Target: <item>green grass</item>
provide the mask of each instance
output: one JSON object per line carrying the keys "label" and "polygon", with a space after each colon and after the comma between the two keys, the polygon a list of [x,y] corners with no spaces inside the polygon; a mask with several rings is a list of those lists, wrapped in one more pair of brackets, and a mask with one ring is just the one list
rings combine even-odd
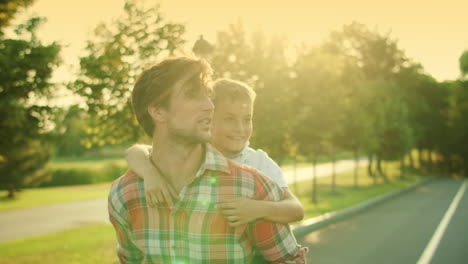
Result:
{"label": "green grass", "polygon": [[101,183],[103,184],[83,185],[73,186],[55,187],[41,188],[23,189],[20,193],[19,191],[15,200],[6,199],[7,191],[0,191],[0,211],[4,211],[8,210],[34,207],[82,200],[106,197],[110,188],[110,183]]}
{"label": "green grass", "polygon": [[289,186],[296,195],[304,206],[305,214],[305,219],[321,215],[328,212],[332,212],[352,206],[370,199],[408,186],[422,179],[423,176],[413,173],[407,173],[405,179],[401,180],[399,176],[399,165],[395,162],[385,164],[385,172],[390,180],[386,184],[382,179],[378,178],[375,184],[374,179],[368,176],[366,167],[360,167],[358,170],[358,188],[354,187],[354,177],[353,170],[337,174],[335,192],[332,192],[331,177],[323,177],[317,179],[317,203],[312,203],[312,181],[306,181],[297,185],[299,190],[294,190],[294,185]]}
{"label": "green grass", "polygon": [[52,264],[60,264],[64,263],[71,264],[118,264],[115,250],[116,246],[115,234],[113,228],[110,224],[94,224],[64,231],[10,242],[0,243],[0,263],[31,264],[43,263]]}

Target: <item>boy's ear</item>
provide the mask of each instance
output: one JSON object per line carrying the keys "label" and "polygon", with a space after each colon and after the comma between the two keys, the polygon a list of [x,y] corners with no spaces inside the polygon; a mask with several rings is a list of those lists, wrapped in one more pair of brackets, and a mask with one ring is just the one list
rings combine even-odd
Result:
{"label": "boy's ear", "polygon": [[164,122],[165,120],[163,112],[163,109],[159,106],[148,106],[147,109],[148,113],[152,118],[154,120],[158,122]]}

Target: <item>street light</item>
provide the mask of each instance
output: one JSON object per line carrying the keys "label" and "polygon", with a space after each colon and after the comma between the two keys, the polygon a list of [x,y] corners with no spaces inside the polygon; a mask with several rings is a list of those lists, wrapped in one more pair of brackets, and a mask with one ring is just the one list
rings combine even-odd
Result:
{"label": "street light", "polygon": [[214,46],[207,41],[203,38],[203,35],[200,35],[200,37],[195,43],[192,50],[196,56],[197,56],[204,59],[210,63],[213,56]]}

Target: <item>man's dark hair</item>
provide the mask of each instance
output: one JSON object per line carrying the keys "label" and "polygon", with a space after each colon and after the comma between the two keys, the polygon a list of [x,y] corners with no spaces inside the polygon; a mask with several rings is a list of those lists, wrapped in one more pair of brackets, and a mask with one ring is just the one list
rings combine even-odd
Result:
{"label": "man's dark hair", "polygon": [[178,57],[167,59],[143,71],[136,82],[132,94],[132,103],[135,114],[139,123],[150,137],[153,137],[154,123],[147,110],[149,105],[159,105],[167,108],[172,89],[176,83],[189,75],[193,76],[198,75],[200,82],[207,83],[211,76],[212,70],[208,63],[201,59],[189,57]]}

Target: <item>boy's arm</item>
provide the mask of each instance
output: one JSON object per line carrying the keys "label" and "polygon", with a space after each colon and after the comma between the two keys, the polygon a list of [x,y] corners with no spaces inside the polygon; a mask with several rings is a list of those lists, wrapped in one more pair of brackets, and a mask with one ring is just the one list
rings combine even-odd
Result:
{"label": "boy's arm", "polygon": [[128,148],[125,153],[125,156],[129,169],[133,171],[140,177],[144,179],[144,175],[152,175],[156,170],[151,164],[149,158],[150,152],[152,147],[148,145],[141,145],[137,144]]}
{"label": "boy's arm", "polygon": [[[260,220],[249,224],[248,235],[255,246],[263,256],[264,258],[272,263],[306,263],[307,248],[301,247],[297,242],[293,234],[288,225],[285,225],[268,221]],[[256,193],[254,198],[258,200],[269,201],[278,201],[282,196],[282,190],[274,183],[263,177],[258,177],[256,184]]]}
{"label": "boy's arm", "polygon": [[286,224],[303,220],[304,214],[304,210],[299,200],[290,192],[288,188],[283,188],[284,192],[283,200],[277,202],[265,201],[258,201],[261,203],[259,209],[263,219],[269,221]]}
{"label": "boy's arm", "polygon": [[130,170],[134,171],[138,176],[144,180],[144,184],[145,194],[148,205],[155,207],[156,204],[165,202],[171,207],[173,203],[172,198],[178,199],[178,196],[173,188],[158,172],[151,163],[150,158],[150,152],[152,147],[148,145],[134,145],[126,150],[126,159]]}
{"label": "boy's arm", "polygon": [[234,227],[254,221],[258,219],[262,219],[279,223],[286,224],[302,220],[304,216],[304,210],[299,200],[289,191],[281,169],[268,155],[267,153],[261,150],[257,150],[253,159],[256,159],[257,168],[256,169],[265,174],[270,179],[274,181],[280,187],[285,191],[281,201],[273,201],[255,200],[244,197],[240,197],[225,201],[219,205],[223,213],[229,221],[230,226]]}
{"label": "boy's arm", "polygon": [[304,216],[304,211],[302,205],[297,199],[287,188],[283,188],[284,192],[283,200],[279,201],[274,201],[256,200],[243,197],[236,198],[229,200],[227,200],[220,204],[220,208],[222,208],[222,212],[229,221],[230,226],[235,227],[260,219],[283,224],[286,224],[302,220]]}

